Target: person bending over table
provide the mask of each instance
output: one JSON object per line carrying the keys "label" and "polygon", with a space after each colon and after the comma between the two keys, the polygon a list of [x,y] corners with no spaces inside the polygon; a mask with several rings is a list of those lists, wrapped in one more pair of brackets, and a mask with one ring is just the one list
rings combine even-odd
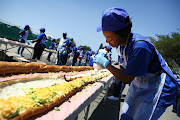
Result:
{"label": "person bending over table", "polygon": [[[57,39],[53,38],[51,42],[51,44],[49,48],[50,49],[54,50],[55,52],[56,50],[56,46],[57,48],[55,41]],[[47,59],[47,61],[51,62],[50,58],[52,54],[52,53],[49,52]]]}
{"label": "person bending over table", "polygon": [[40,58],[42,54],[42,53],[46,47],[46,42],[47,38],[44,32],[45,32],[45,28],[40,28],[40,33],[37,38],[38,39],[32,40],[32,43],[36,42],[35,46],[34,47],[34,53],[32,59],[36,59],[37,57],[37,60],[40,60]]}
{"label": "person bending over table", "polygon": [[75,65],[77,61],[78,57],[80,54],[77,50],[77,47],[75,45],[73,48],[73,55],[72,66],[76,66]]}
{"label": "person bending over table", "polygon": [[[102,31],[107,43],[108,43],[113,47],[118,47],[117,51],[119,55],[124,57],[123,67],[126,69],[120,69],[117,65],[116,67],[110,64],[110,62],[106,59],[102,53],[97,54],[94,61],[110,71],[115,77],[125,83],[131,83],[126,96],[122,109],[121,120],[157,120],[165,111],[168,106],[172,105],[175,99],[176,91],[179,86],[174,75],[163,58],[153,44],[146,38],[141,35],[131,32],[132,23],[127,12],[121,8],[110,8],[102,12],[102,22],[97,28],[97,32]],[[120,47],[124,47],[123,51],[121,51]]]}

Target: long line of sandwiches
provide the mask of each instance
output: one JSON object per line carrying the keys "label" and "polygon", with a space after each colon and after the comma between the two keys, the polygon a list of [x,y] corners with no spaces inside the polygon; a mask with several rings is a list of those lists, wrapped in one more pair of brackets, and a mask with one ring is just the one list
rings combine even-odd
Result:
{"label": "long line of sandwiches", "polygon": [[63,66],[53,65],[49,65],[33,63],[17,62],[6,62],[0,61],[0,75],[7,76],[7,75],[23,73],[25,74],[30,73],[37,73],[54,72],[67,72],[78,71],[93,70],[93,67],[87,66]]}
{"label": "long line of sandwiches", "polygon": [[[9,62],[3,62],[6,64],[0,65],[0,70],[1,72],[3,67],[6,71],[11,69],[12,70],[18,70],[20,71],[15,73],[25,73],[19,70],[24,70],[28,73],[35,73],[35,71],[41,71],[37,69],[45,70],[45,72],[53,71],[57,73],[40,73],[36,75],[32,74],[21,74],[16,79],[12,79],[0,82],[0,120],[7,120],[9,119],[14,120],[24,120],[29,118],[33,116],[44,112],[51,109],[56,106],[60,105],[70,97],[78,92],[82,90],[83,87],[98,81],[107,76],[111,73],[105,70],[97,72],[93,71],[91,67],[87,67],[83,66],[79,67],[71,67],[64,66],[65,70],[63,70],[63,66],[59,66],[51,65],[54,67],[52,68],[48,65],[43,65],[43,68],[39,67],[42,65],[37,64],[35,69],[34,64],[22,63],[16,63],[16,64]],[[85,72],[77,72],[85,70],[89,70]],[[66,72],[60,73],[56,71],[64,71]],[[68,70],[69,74],[66,74]],[[12,76],[8,78],[12,78]]]}

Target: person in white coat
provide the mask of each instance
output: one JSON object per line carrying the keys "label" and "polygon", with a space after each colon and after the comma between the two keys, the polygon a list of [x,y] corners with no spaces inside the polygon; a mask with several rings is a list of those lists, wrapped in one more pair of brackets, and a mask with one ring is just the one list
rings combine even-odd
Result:
{"label": "person in white coat", "polygon": [[110,8],[104,11],[102,15],[102,22],[97,28],[97,32],[102,31],[107,43],[108,43],[113,47],[117,47],[117,55],[123,56],[124,62],[120,65],[124,68],[122,69],[118,66],[111,65],[109,61],[105,58],[103,54],[97,54],[94,61],[110,71],[115,77],[125,83],[131,83],[127,93],[126,98],[123,105],[121,117],[120,120],[157,120],[165,111],[168,106],[172,105],[175,99],[176,91],[179,86],[174,75],[163,58],[153,44],[146,38],[138,34],[131,32],[132,23],[128,13],[124,9],[115,7],[114,8]]}

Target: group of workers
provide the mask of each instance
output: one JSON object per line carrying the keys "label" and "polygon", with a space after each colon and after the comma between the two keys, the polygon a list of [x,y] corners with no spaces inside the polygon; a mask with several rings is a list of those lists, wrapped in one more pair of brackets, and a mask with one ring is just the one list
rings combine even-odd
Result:
{"label": "group of workers", "polygon": [[[91,61],[91,58],[96,63],[102,66],[107,69],[120,81],[124,83],[131,83],[128,90],[122,109],[121,120],[155,120],[159,119],[161,115],[165,112],[167,108],[174,103],[176,94],[179,88],[179,84],[176,78],[171,70],[168,66],[164,59],[152,43],[146,38],[139,34],[131,32],[132,24],[129,14],[125,10],[121,8],[114,7],[104,10],[102,14],[102,22],[97,28],[97,32],[102,31],[102,32],[106,39],[106,42],[111,46],[117,48],[117,54],[121,59],[118,65],[112,65],[110,61],[107,56],[98,53],[98,52],[94,55],[91,54],[88,60]],[[79,63],[86,54],[81,46],[80,48],[72,47],[67,37],[67,33],[63,33],[63,37],[60,39],[59,44],[57,48],[57,65],[63,65],[66,63],[69,51],[71,50],[74,55],[72,66],[76,63],[79,57]],[[39,48],[40,47],[42,51],[44,47],[44,40],[47,39],[44,33],[46,29],[40,29],[41,33],[35,41],[40,44],[34,46]],[[29,28],[25,25],[25,30],[20,33],[24,35],[21,40],[26,42],[27,38],[27,34],[26,30]],[[40,52],[34,54],[33,58],[34,58],[41,54],[41,51],[36,51],[33,52]],[[180,112],[180,104],[179,102],[176,111]],[[81,66],[81,63],[77,64]],[[19,48],[18,53],[19,55]]]}
{"label": "group of workers", "polygon": [[[81,66],[83,62],[84,67],[85,66],[88,66],[90,63],[91,67],[93,64],[93,60],[91,59],[90,61],[90,59],[93,54],[90,47],[89,50],[83,50],[83,47],[79,46],[80,47],[76,47],[73,43],[73,38],[68,39],[67,37],[67,33],[65,32],[64,31],[63,36],[59,41],[58,45],[56,45],[56,40],[54,37],[51,41],[51,45],[50,43],[49,49],[51,49],[55,51],[56,52],[57,50],[57,56],[56,65],[66,65],[68,59],[70,55],[73,56],[72,63],[71,65],[74,66],[77,62],[78,60],[78,66]],[[32,40],[31,39],[31,43],[32,43],[36,42],[34,46],[34,52],[32,58],[33,59],[41,60],[40,59],[42,53],[46,47],[46,44],[47,38],[45,34],[45,28],[40,28],[40,33],[37,38],[38,39]],[[25,25],[24,29],[18,33],[20,34],[19,42],[28,44],[28,42],[27,38],[30,30],[30,26],[29,25]],[[17,53],[19,56],[24,57],[23,55],[24,47],[19,47]],[[50,51],[47,57],[47,61],[51,62],[50,58],[52,54]]]}
{"label": "group of workers", "polygon": [[[45,32],[45,28],[40,28],[39,31],[40,29],[40,33],[37,38],[38,39],[32,40],[31,39],[31,43],[32,43],[36,42],[34,46],[34,52],[32,58],[32,59],[36,59],[37,57],[37,60],[40,60],[40,58],[43,52],[46,47],[46,43],[47,39]],[[19,42],[28,44],[28,42],[27,38],[30,30],[30,26],[29,25],[25,25],[24,29],[23,30],[19,32],[20,38],[19,37]],[[17,54],[22,57],[24,57],[23,55],[24,47],[19,47],[18,50]]]}
{"label": "group of workers", "polygon": [[84,64],[82,65],[87,66],[89,65],[89,60],[92,55],[93,55],[91,51],[91,48],[88,49],[90,50],[84,50],[83,47],[79,46],[78,47],[73,44],[73,38],[70,39],[70,41],[67,37],[67,33],[65,32],[64,31],[63,36],[59,41],[59,43],[57,49],[57,60],[56,65],[66,65],[67,61],[67,59],[71,57],[71,56],[73,57],[72,62],[72,64],[70,65],[74,66],[77,62],[78,60],[78,66],[81,66],[83,62],[82,61],[84,58]]}

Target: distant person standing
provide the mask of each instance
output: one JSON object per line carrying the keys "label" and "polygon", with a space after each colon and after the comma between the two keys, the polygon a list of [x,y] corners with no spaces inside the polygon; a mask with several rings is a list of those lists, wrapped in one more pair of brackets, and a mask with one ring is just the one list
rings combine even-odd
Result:
{"label": "distant person standing", "polygon": [[86,56],[86,64],[84,65],[89,66],[89,61],[92,54],[91,49],[90,47],[88,51],[87,49]]}
{"label": "distant person standing", "polygon": [[73,42],[73,38],[70,38],[69,45],[70,50],[72,50],[74,46]]}
{"label": "distant person standing", "polygon": [[[27,38],[29,33],[30,27],[29,25],[25,25],[24,29],[23,30],[19,32],[20,38],[19,37],[19,42],[23,43],[27,43]],[[21,54],[23,54],[24,48],[25,47],[18,47],[18,53],[17,51],[18,56],[25,57]],[[21,50],[21,52],[19,51]],[[23,49],[21,49],[21,48],[22,48]]]}
{"label": "distant person standing", "polygon": [[[56,45],[54,37],[51,42],[51,44],[49,48],[49,49],[56,50]],[[52,54],[52,53],[49,52],[47,59],[47,61],[51,62],[50,58]]]}
{"label": "distant person standing", "polygon": [[32,40],[32,44],[33,42],[37,42],[36,43],[34,47],[34,53],[32,59],[36,59],[37,57],[37,60],[40,60],[40,58],[42,54],[42,53],[46,47],[46,42],[47,38],[44,32],[45,32],[45,28],[40,28],[40,33],[37,38],[38,39]]}
{"label": "distant person standing", "polygon": [[80,56],[79,54],[78,60],[79,58],[79,62],[78,66],[81,66],[82,63],[81,63],[84,56],[84,54],[83,47],[80,47],[79,50]]}
{"label": "distant person standing", "polygon": [[74,46],[73,49],[73,57],[72,66],[74,66],[77,61],[77,59],[80,54],[77,50],[76,46]]}
{"label": "distant person standing", "polygon": [[92,66],[93,67],[94,53],[91,54],[88,64],[89,62],[89,66]]}
{"label": "distant person standing", "polygon": [[58,54],[57,52],[57,63],[55,64],[59,65],[63,65],[65,63],[63,61],[66,61],[64,60],[65,58],[65,57],[68,53],[69,39],[67,37],[67,33],[65,32],[64,31],[63,36],[59,41],[59,42],[57,50]]}

